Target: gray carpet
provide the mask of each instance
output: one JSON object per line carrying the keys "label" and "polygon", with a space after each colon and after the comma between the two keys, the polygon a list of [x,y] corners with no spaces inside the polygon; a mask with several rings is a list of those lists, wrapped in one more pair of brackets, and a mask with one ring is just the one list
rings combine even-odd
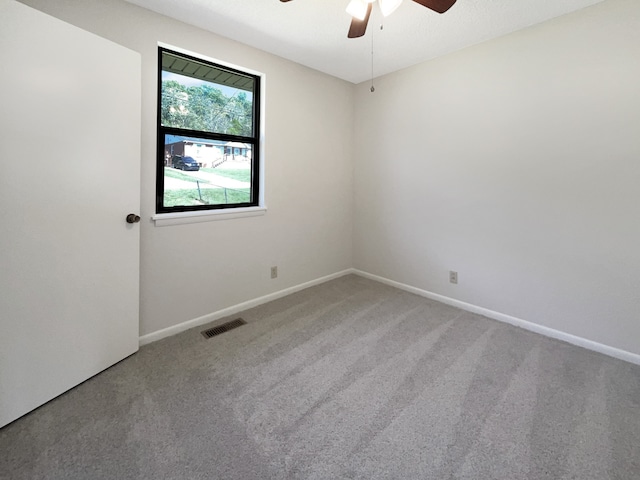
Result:
{"label": "gray carpet", "polygon": [[208,340],[199,334],[203,327],[157,342],[21,419],[0,430],[0,479],[445,479],[640,479],[640,368],[355,276],[347,276],[241,313],[248,324]]}

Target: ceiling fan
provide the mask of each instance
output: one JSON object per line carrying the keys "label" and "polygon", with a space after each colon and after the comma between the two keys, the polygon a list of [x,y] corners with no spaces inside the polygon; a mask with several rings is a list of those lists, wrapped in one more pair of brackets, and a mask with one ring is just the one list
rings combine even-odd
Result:
{"label": "ceiling fan", "polygon": [[[365,34],[373,4],[376,0],[351,0],[346,9],[349,14],[353,17],[348,34],[348,38],[354,38],[363,36]],[[457,0],[413,0],[413,1],[438,13],[445,13]],[[397,9],[403,0],[378,0],[379,6],[383,15],[387,16]],[[288,2],[292,0],[279,0],[282,2]]]}

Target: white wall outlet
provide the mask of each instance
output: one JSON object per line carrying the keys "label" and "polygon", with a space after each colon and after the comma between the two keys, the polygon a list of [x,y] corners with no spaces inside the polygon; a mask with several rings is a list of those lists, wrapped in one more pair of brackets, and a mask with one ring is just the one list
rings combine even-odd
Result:
{"label": "white wall outlet", "polygon": [[458,273],[454,271],[450,271],[449,274],[449,279],[450,283],[455,284],[459,283],[458,282]]}
{"label": "white wall outlet", "polygon": [[272,266],[271,269],[271,279],[273,279],[277,278],[278,274],[278,267],[276,266]]}

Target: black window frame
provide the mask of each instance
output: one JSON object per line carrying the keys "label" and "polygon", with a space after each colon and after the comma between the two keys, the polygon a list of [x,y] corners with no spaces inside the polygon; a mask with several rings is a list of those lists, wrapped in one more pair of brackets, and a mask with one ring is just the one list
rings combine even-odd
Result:
{"label": "black window frame", "polygon": [[[260,110],[261,100],[261,75],[231,67],[164,47],[158,46],[157,117],[156,210],[156,214],[234,209],[260,206],[260,158],[261,114]],[[254,84],[252,107],[252,136],[244,136],[162,126],[162,78],[163,66],[162,59],[165,52],[199,63],[208,65],[214,68],[227,71],[233,74],[253,78]],[[243,143],[251,145],[251,196],[249,202],[205,205],[164,206],[164,199],[165,135],[176,135],[201,139]]]}

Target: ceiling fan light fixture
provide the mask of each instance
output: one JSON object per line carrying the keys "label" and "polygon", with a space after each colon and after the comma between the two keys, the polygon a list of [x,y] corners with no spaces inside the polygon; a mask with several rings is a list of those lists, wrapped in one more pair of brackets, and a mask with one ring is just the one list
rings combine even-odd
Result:
{"label": "ceiling fan light fixture", "polygon": [[382,14],[386,17],[395,11],[399,7],[403,0],[379,0],[379,4]]}
{"label": "ceiling fan light fixture", "polygon": [[368,3],[373,3],[366,0],[351,0],[346,9],[347,13],[353,17],[361,21],[365,19],[367,13]]}

